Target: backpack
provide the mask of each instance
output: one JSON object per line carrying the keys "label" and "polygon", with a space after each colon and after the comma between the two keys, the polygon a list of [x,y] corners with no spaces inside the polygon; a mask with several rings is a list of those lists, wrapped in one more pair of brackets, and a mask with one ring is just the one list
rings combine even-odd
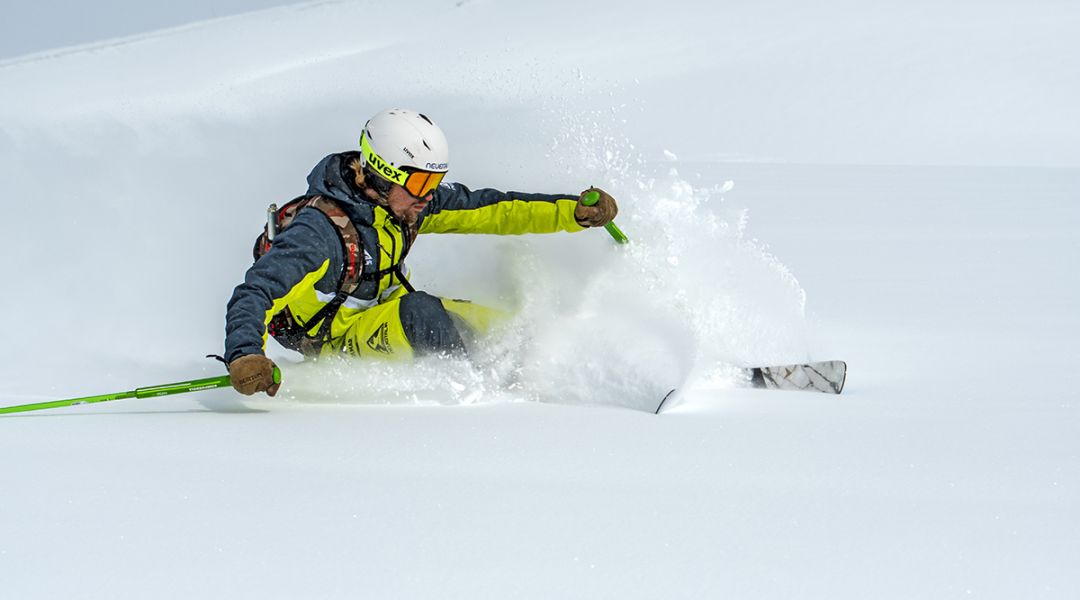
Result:
{"label": "backpack", "polygon": [[[295,198],[279,208],[274,203],[268,208],[267,223],[252,249],[255,262],[269,251],[277,234],[289,226],[301,209],[308,207],[316,208],[326,216],[337,231],[342,244],[344,262],[337,293],[334,298],[320,309],[307,323],[300,322],[287,307],[272,317],[266,329],[282,346],[309,356],[317,355],[323,346],[330,338],[331,323],[341,305],[366,277],[362,273],[362,252],[359,233],[343,208],[333,199],[318,195],[310,196],[306,195]],[[313,338],[307,332],[319,324],[318,334]],[[373,272],[373,276],[382,274]]]}

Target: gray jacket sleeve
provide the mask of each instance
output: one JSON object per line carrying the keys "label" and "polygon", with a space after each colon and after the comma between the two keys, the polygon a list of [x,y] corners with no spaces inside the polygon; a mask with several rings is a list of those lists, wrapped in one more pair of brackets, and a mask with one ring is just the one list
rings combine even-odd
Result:
{"label": "gray jacket sleeve", "polygon": [[264,334],[275,302],[285,299],[307,276],[321,268],[326,261],[331,263],[319,286],[335,290],[343,259],[341,246],[337,231],[325,216],[316,209],[306,208],[299,212],[290,225],[277,236],[270,250],[249,268],[242,283],[236,287],[227,306],[226,318],[225,359],[229,362],[242,355],[264,353]]}

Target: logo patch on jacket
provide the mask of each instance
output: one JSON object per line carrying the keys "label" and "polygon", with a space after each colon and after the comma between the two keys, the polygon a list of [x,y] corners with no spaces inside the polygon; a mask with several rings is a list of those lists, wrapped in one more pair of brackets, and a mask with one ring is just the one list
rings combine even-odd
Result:
{"label": "logo patch on jacket", "polygon": [[387,354],[392,353],[392,349],[389,343],[388,327],[388,323],[383,323],[366,341],[367,346],[376,352]]}

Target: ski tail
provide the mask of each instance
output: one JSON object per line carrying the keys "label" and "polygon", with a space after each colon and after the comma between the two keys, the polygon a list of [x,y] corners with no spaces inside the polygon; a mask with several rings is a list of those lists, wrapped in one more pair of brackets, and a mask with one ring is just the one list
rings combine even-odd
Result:
{"label": "ski tail", "polygon": [[[756,367],[743,369],[753,388],[819,392],[833,394],[840,394],[845,385],[847,366],[843,360],[828,361],[778,366]],[[678,394],[678,389],[672,389],[662,398],[654,412],[658,415],[664,407],[673,404],[673,400]]]}
{"label": "ski tail", "polygon": [[771,389],[802,391],[812,391],[835,394],[840,394],[845,384],[847,366],[844,361],[835,360],[802,364],[751,368],[746,370],[753,387]]}

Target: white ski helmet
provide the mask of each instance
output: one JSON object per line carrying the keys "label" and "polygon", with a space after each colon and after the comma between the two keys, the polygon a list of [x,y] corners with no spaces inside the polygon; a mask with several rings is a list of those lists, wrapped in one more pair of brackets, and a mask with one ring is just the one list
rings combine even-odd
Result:
{"label": "white ski helmet", "polygon": [[442,130],[428,117],[415,111],[403,109],[389,109],[376,114],[366,123],[361,136],[360,142],[364,163],[369,170],[387,181],[404,185],[407,172],[416,171],[445,173],[449,167],[448,143]]}

